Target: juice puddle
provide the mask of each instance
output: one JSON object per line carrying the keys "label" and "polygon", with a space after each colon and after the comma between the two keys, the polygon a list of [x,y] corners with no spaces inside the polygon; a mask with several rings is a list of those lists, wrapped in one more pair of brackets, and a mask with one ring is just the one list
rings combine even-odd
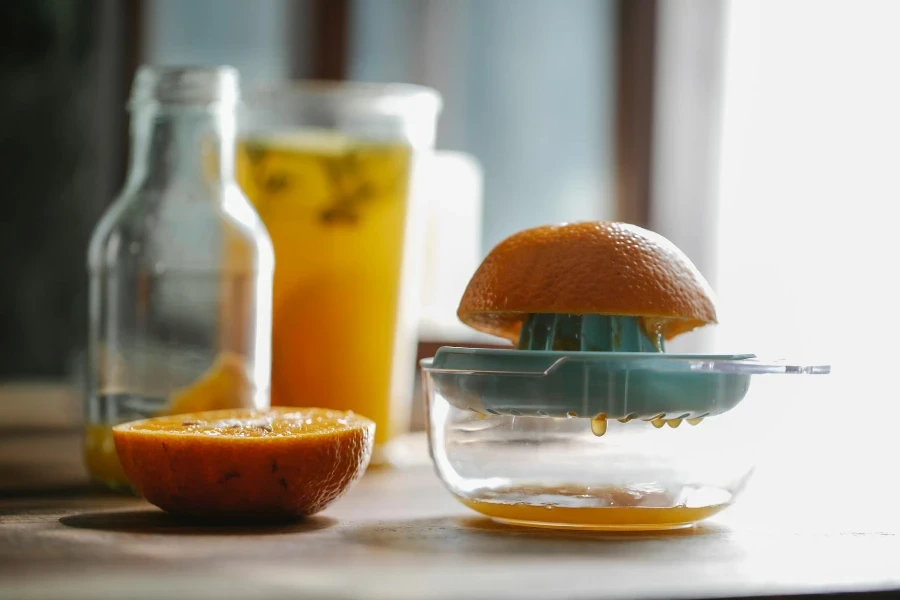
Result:
{"label": "juice puddle", "polygon": [[530,526],[580,529],[633,531],[675,529],[689,526],[719,513],[731,504],[732,493],[716,488],[686,488],[676,493],[664,491],[645,491],[623,488],[587,488],[576,490],[559,488],[555,490],[513,491],[484,493],[479,495],[491,498],[476,500],[457,496],[458,500],[470,508],[497,521]]}

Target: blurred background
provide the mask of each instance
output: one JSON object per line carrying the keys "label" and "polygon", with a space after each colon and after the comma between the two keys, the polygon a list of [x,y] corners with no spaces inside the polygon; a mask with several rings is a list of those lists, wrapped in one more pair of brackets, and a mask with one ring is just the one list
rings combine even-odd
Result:
{"label": "blurred background", "polygon": [[459,169],[459,200],[446,193],[432,205],[433,216],[457,215],[434,233],[448,243],[430,255],[420,336],[420,357],[447,343],[484,343],[457,324],[453,311],[471,268],[499,240],[524,227],[568,220],[616,219],[651,227],[679,245],[706,275],[720,298],[720,324],[672,343],[672,351],[713,350],[828,362],[835,366],[820,410],[797,429],[833,427],[840,444],[816,450],[830,453],[817,460],[806,453],[799,468],[838,463],[846,468],[899,449],[889,425],[897,394],[892,323],[898,297],[895,217],[900,199],[900,85],[893,74],[900,51],[900,4],[889,0],[766,0],[753,2],[678,0],[11,0],[1,3],[0,149],[5,167],[0,242],[3,283],[0,308],[0,456],[17,456],[19,463],[0,462],[0,480],[22,478],[20,438],[10,432],[29,429],[51,436],[73,431],[81,412],[79,383],[86,322],[86,247],[93,226],[122,183],[128,159],[128,116],[123,105],[136,67],[142,63],[231,64],[239,69],[245,86],[302,78],[418,83],[436,88],[444,98],[436,142],[451,182]]}

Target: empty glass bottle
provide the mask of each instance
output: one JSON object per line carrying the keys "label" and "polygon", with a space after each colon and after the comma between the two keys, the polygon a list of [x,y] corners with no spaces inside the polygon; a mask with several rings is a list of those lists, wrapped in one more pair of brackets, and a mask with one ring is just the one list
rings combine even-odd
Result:
{"label": "empty glass bottle", "polygon": [[237,72],[229,67],[213,68],[142,67],[135,77],[130,101],[132,150],[128,175],[122,191],[96,226],[87,255],[90,282],[89,365],[86,405],[85,462],[91,477],[112,487],[127,487],[112,441],[111,427],[117,423],[156,415],[235,407],[268,407],[269,399],[271,352],[271,313],[274,260],[271,242],[263,223],[234,180],[235,115],[239,89]]}

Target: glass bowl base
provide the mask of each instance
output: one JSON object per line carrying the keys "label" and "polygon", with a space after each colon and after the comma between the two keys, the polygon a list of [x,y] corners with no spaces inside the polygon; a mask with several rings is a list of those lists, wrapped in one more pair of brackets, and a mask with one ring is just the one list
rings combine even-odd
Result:
{"label": "glass bowl base", "polygon": [[594,524],[572,523],[530,521],[493,517],[491,520],[500,524],[535,528],[609,532],[632,532],[665,531],[687,529],[695,526],[697,522],[662,524],[658,523],[640,524],[636,523],[628,524]]}

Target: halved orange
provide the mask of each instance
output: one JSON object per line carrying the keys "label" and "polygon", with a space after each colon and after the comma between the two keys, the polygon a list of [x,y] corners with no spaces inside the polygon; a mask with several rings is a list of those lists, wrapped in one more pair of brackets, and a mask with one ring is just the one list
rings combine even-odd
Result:
{"label": "halved orange", "polygon": [[247,371],[248,367],[243,357],[229,353],[222,353],[208,370],[191,384],[172,393],[163,414],[178,414],[225,409],[235,409],[253,404],[250,397],[251,385]]}
{"label": "halved orange", "polygon": [[483,332],[517,342],[523,324],[530,314],[616,315],[638,317],[643,323],[647,332],[659,333],[668,340],[699,327],[717,322],[716,302],[711,287],[691,260],[669,240],[654,232],[631,224],[599,221],[540,226],[517,232],[502,241],[489,252],[470,280],[459,304],[457,314],[464,324]]}
{"label": "halved orange", "polygon": [[373,452],[375,424],[367,418],[350,412],[313,408],[275,407],[267,410],[240,409],[218,410],[151,418],[117,425],[113,429],[116,450],[126,475],[138,493],[151,503],[173,514],[218,520],[259,521],[282,521],[300,518],[319,512],[340,496],[365,473]]}

